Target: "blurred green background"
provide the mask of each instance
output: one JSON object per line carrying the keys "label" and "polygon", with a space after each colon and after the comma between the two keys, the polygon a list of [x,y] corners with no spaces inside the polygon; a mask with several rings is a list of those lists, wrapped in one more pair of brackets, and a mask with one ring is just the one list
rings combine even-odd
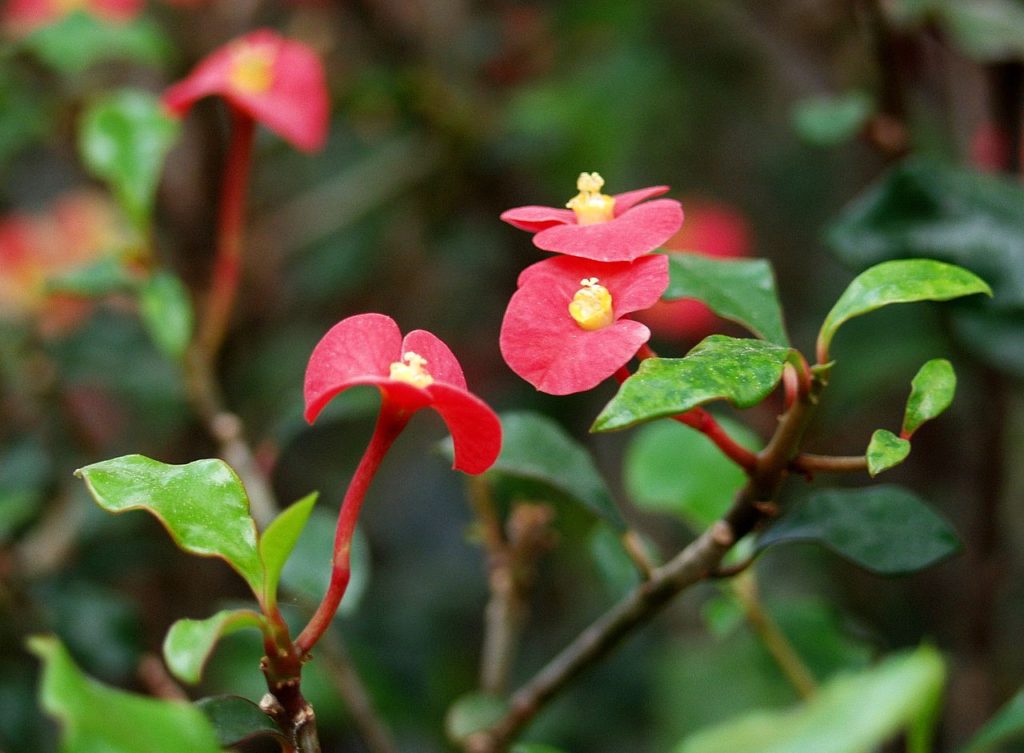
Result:
{"label": "blurred green background", "polygon": [[[144,693],[154,688],[143,669],[175,618],[205,616],[244,592],[223,564],[178,553],[156,523],[141,513],[111,518],[94,507],[73,469],[132,451],[177,464],[217,454],[217,446],[188,406],[178,366],[153,346],[129,296],[119,292],[84,301],[44,296],[43,283],[119,248],[124,220],[76,155],[80,116],[98,96],[128,86],[159,93],[211,50],[245,31],[267,25],[314,47],[325,61],[332,101],[331,136],[322,154],[302,155],[263,129],[256,140],[242,294],[218,367],[227,406],[238,415],[282,503],[320,489],[323,534],[371,430],[375,397],[356,391],[309,428],[301,418],[304,363],[323,331],[346,315],[375,310],[438,335],[460,356],[471,388],[498,410],[536,409],[552,417],[591,450],[629,520],[669,556],[694,535],[669,501],[645,498],[622,465],[644,432],[588,436],[586,429],[615,386],[561,399],[538,394],[503,365],[497,346],[502,314],[521,268],[544,257],[525,234],[498,221],[501,210],[524,204],[563,205],[580,171],[600,171],[611,193],[665,183],[696,223],[703,208],[716,208],[744,233],[746,252],[773,262],[794,343],[809,354],[821,319],[869,254],[866,236],[836,225],[850,204],[908,154],[976,171],[1019,173],[1024,7],[1010,0],[983,4],[997,14],[970,16],[972,3],[694,0],[551,2],[424,0],[154,2],[131,22],[131,44],[104,44],[82,63],[83,37],[8,32],[0,63],[0,337],[0,751],[55,750],[56,731],[35,707],[36,661],[21,648],[26,635],[55,630],[91,675]],[[911,377],[925,359],[945,356],[955,363],[961,386],[951,412],[919,433],[911,460],[889,475],[923,495],[952,522],[965,542],[965,553],[922,574],[893,580],[871,576],[812,546],[773,550],[756,566],[764,603],[820,679],[898,648],[932,641],[950,660],[950,680],[937,750],[954,750],[1018,689],[1024,676],[1021,539],[1024,341],[1018,299],[1024,262],[1024,212],[1014,177],[994,178],[999,201],[982,202],[960,182],[940,185],[936,212],[964,210],[963,223],[944,226],[940,237],[998,289],[993,310],[900,307],[852,322],[835,342],[836,369],[808,447],[817,452],[860,454],[874,428],[898,426]],[[340,621],[339,634],[403,751],[444,751],[444,713],[456,699],[475,688],[488,579],[464,485],[436,448],[444,426],[424,412],[401,438],[373,487],[362,520],[370,563],[367,590]],[[528,729],[527,736],[572,751],[664,751],[696,729],[755,707],[782,707],[798,697],[729,600],[711,583],[690,592],[557,699]],[[554,501],[557,545],[542,558],[512,687],[529,676],[628,587],[628,575],[594,544],[596,520],[585,509]],[[210,271],[227,120],[221,102],[210,99],[190,112],[159,186],[153,244],[158,260],[200,296]],[[261,694],[258,642],[240,635],[217,650],[199,693]],[[309,692],[329,751],[364,750],[329,672],[313,661]],[[949,234],[978,226],[1006,254],[984,257]],[[662,333],[653,342],[663,355],[683,354],[695,336]],[[762,437],[774,424],[773,403],[742,417]],[[50,240],[19,253],[18,233],[28,224]],[[713,252],[713,234],[688,250]]]}

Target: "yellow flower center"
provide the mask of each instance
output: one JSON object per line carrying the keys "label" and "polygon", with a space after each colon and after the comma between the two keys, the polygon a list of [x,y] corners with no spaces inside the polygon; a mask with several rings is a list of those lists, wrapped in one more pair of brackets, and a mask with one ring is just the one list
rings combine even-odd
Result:
{"label": "yellow flower center", "polygon": [[425,368],[428,361],[415,352],[407,351],[402,356],[402,360],[390,363],[390,378],[408,383],[420,388],[425,388],[434,382],[433,378]]}
{"label": "yellow flower center", "polygon": [[229,75],[229,82],[236,88],[244,93],[251,94],[262,94],[271,88],[274,80],[274,73],[273,68],[276,55],[273,47],[267,45],[243,44],[237,46],[232,59]]}
{"label": "yellow flower center", "polygon": [[582,329],[589,331],[601,329],[613,323],[614,319],[611,293],[605,287],[599,284],[598,278],[591,277],[580,281],[581,288],[575,293],[568,307],[569,312],[572,317]]}
{"label": "yellow flower center", "polygon": [[590,173],[580,173],[577,183],[578,194],[565,205],[574,211],[579,225],[588,225],[606,222],[614,218],[614,198],[600,192],[604,184],[603,178],[596,172]]}

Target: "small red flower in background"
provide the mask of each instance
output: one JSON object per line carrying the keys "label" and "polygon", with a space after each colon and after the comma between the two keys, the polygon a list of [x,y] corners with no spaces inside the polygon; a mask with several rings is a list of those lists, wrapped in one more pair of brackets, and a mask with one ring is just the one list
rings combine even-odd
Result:
{"label": "small red flower in background", "polygon": [[[708,201],[686,201],[687,211],[686,225],[664,245],[664,249],[672,253],[694,252],[720,258],[735,258],[748,256],[752,246],[750,229],[746,220],[739,212],[729,206]],[[702,302],[690,299],[671,301],[662,301],[637,315],[637,319],[648,325],[656,336],[668,339],[685,339],[698,340],[713,332],[721,320]]]}
{"label": "small red flower in background", "polygon": [[5,24],[20,34],[26,33],[40,27],[54,22],[75,11],[82,11],[107,21],[123,22],[133,19],[142,9],[142,0],[9,0],[6,5],[4,16]]}
{"label": "small red flower in background", "polygon": [[500,347],[505,361],[514,372],[544,393],[559,395],[590,390],[622,367],[651,336],[646,325],[622,317],[655,304],[668,284],[668,259],[662,255],[650,255],[631,262],[602,262],[565,256],[544,260],[525,269],[520,275],[517,290],[510,300],[501,328]]}
{"label": "small red flower in background", "polygon": [[683,221],[683,212],[680,203],[669,198],[640,203],[669,191],[668,187],[660,186],[646,188],[611,196],[600,193],[605,181],[596,173],[582,173],[577,181],[578,195],[568,202],[567,209],[529,205],[502,212],[501,219],[518,228],[534,233],[533,244],[543,250],[600,261],[630,261],[658,248],[678,231]]}
{"label": "small red flower in background", "polygon": [[182,117],[197,100],[210,95],[221,95],[236,109],[260,122],[301,150],[313,151],[321,148],[326,140],[329,114],[329,103],[323,66],[317,55],[304,44],[283,38],[273,30],[265,29],[250,33],[216,50],[196,66],[189,76],[166,91],[162,99],[172,112]]}
{"label": "small red flower in background", "polygon": [[415,329],[403,338],[397,324],[387,316],[371,313],[350,317],[338,323],[327,332],[314,349],[307,368],[304,389],[307,421],[312,423],[330,400],[344,390],[357,385],[374,385],[382,392],[382,410],[408,414],[429,406],[439,413],[447,425],[454,442],[454,468],[473,474],[485,472],[497,458],[501,445],[501,426],[498,418],[485,403],[468,391],[461,367],[449,348],[432,333]]}

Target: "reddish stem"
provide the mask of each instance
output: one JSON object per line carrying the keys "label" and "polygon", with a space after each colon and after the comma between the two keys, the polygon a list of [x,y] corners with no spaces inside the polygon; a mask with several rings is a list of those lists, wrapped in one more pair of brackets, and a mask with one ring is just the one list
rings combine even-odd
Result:
{"label": "reddish stem", "polygon": [[391,409],[385,397],[374,433],[350,483],[340,509],[336,530],[331,577],[328,588],[318,608],[295,642],[300,656],[306,655],[321,637],[330,624],[346,590],[350,576],[350,552],[352,539],[359,513],[367,490],[387,451],[406,425],[411,414]]}
{"label": "reddish stem", "polygon": [[209,294],[198,336],[198,341],[207,359],[212,363],[222,344],[238,290],[241,273],[242,249],[246,197],[256,122],[250,115],[231,107],[231,139],[223,178],[218,223],[217,249]]}

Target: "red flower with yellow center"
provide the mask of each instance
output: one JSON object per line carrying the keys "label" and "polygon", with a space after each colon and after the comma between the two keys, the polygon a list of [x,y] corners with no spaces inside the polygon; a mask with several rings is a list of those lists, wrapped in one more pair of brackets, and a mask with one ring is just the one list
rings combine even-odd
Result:
{"label": "red flower with yellow center", "polygon": [[679,202],[669,199],[645,200],[660,196],[669,190],[667,186],[655,186],[611,196],[601,193],[605,181],[596,173],[582,173],[577,182],[578,194],[569,201],[566,209],[538,206],[526,206],[508,210],[501,215],[501,219],[518,228],[534,233],[533,244],[543,250],[599,261],[631,261],[658,248],[680,229],[683,221],[683,211]]}
{"label": "red flower with yellow center", "polygon": [[357,385],[375,385],[382,394],[382,411],[402,421],[420,408],[431,407],[441,415],[453,438],[456,469],[472,474],[482,473],[493,464],[501,448],[501,427],[497,416],[484,402],[468,391],[461,367],[449,348],[432,333],[415,329],[403,338],[396,323],[387,316],[370,313],[347,318],[328,331],[314,349],[307,368],[304,389],[307,419],[311,424],[330,400],[342,391]]}
{"label": "red flower with yellow center", "polygon": [[603,262],[564,256],[544,260],[525,269],[520,275],[517,290],[510,300],[501,328],[500,347],[505,361],[514,372],[543,392],[560,395],[584,391],[592,388],[624,366],[651,335],[646,325],[623,317],[629,314],[652,306],[668,286],[668,259],[662,255],[649,255],[632,262]]}
{"label": "red flower with yellow center", "polygon": [[283,38],[273,30],[263,29],[248,34],[216,50],[196,66],[189,76],[166,91],[162,99],[171,111],[180,116],[185,114],[197,100],[212,95],[221,95],[235,109],[258,121],[303,151],[313,151],[322,147],[327,135],[329,103],[323,66],[316,54],[304,44]]}

